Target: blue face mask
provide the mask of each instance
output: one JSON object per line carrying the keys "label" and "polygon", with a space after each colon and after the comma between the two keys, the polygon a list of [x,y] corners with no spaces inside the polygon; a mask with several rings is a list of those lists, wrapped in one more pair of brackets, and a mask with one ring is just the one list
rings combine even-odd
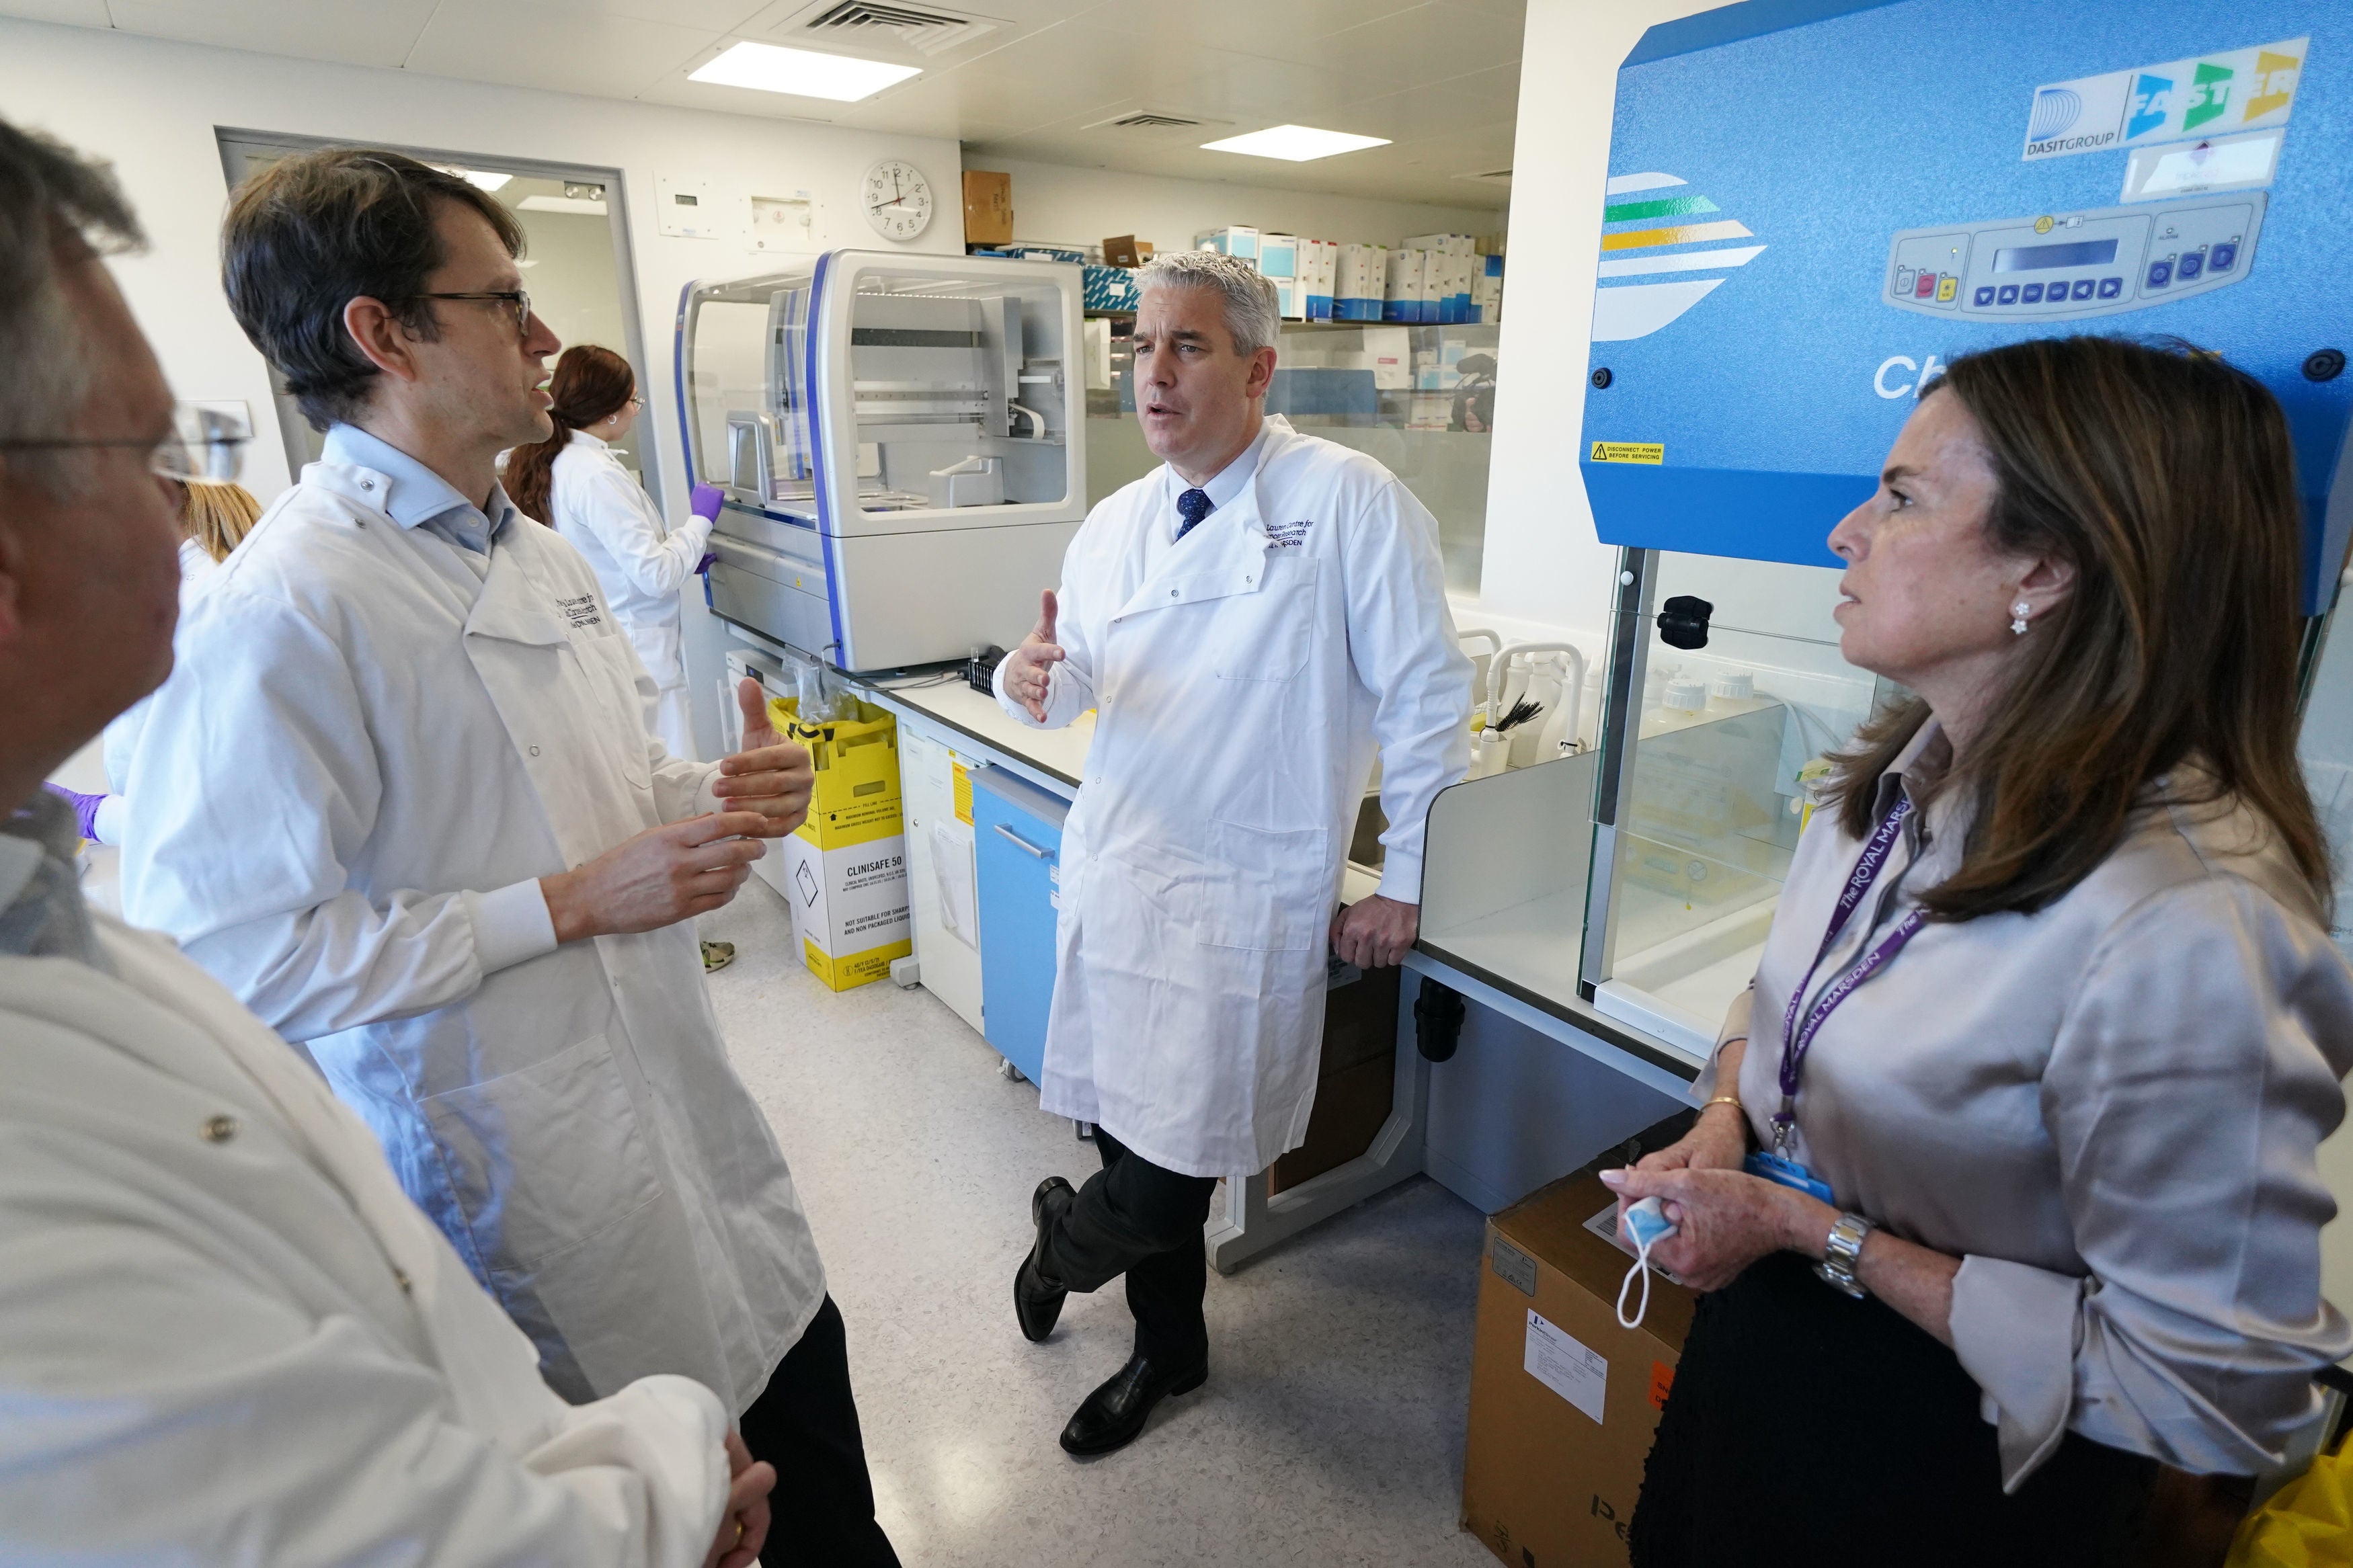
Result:
{"label": "blue face mask", "polygon": [[[1624,1229],[1635,1247],[1638,1258],[1623,1280],[1616,1309],[1620,1327],[1630,1330],[1639,1327],[1647,1311],[1650,1285],[1649,1254],[1655,1244],[1675,1234],[1677,1227],[1665,1216],[1662,1199],[1651,1195],[1629,1205],[1624,1215]],[[1625,1303],[1638,1276],[1641,1281],[1641,1302],[1630,1317],[1627,1313]]]}

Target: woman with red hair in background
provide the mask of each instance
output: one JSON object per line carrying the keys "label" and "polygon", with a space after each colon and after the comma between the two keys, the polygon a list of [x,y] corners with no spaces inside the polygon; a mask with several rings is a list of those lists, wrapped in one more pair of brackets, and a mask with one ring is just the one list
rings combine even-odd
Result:
{"label": "woman with red hair in background", "polygon": [[509,497],[523,512],[554,528],[588,559],[607,600],[659,689],[645,711],[648,729],[671,754],[691,760],[696,754],[682,655],[680,592],[703,557],[712,521],[693,514],[673,531],[637,478],[622,466],[611,447],[632,429],[643,405],[629,363],[610,349],[585,344],[566,348],[557,361],[550,386],[555,430],[548,440],[511,452],[503,481]]}

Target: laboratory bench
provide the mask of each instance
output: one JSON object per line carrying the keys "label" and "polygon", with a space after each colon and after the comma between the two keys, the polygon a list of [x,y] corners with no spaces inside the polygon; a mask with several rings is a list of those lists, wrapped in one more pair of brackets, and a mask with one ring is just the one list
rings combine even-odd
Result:
{"label": "laboratory bench", "polygon": [[[1493,1213],[1655,1121],[1681,1102],[1699,1063],[1689,1052],[1608,1016],[1515,954],[1544,942],[1487,932],[1458,911],[1451,926],[1429,921],[1400,971],[1365,973],[1334,960],[1316,1113],[1303,1146],[1247,1181],[1229,1182],[1207,1232],[1209,1260],[1225,1272],[1319,1221],[1424,1172],[1482,1210]],[[1037,1079],[1053,977],[1061,823],[1084,775],[1094,716],[1058,731],[1018,723],[957,672],[902,677],[838,676],[844,687],[898,720],[914,962],[896,976],[923,984],[990,1044],[1008,1075]],[[1511,797],[1525,817],[1592,776],[1590,756],[1459,785],[1432,830],[1457,834]],[[1436,1065],[1419,1048],[1415,1005],[1425,979],[1451,988],[1467,1003],[1453,1058]],[[1352,859],[1343,876],[1344,904],[1377,889],[1378,866]],[[1433,842],[1431,892],[1465,882],[1508,895],[1488,877],[1450,878]],[[1358,852],[1377,860],[1377,800],[1368,793]],[[1566,876],[1568,868],[1537,855],[1511,858]],[[740,673],[759,673],[769,660],[736,654]],[[1557,820],[1546,834],[1528,826],[1531,843],[1559,838]],[[1575,971],[1575,934],[1565,964]],[[1590,830],[1567,836],[1581,847]]]}

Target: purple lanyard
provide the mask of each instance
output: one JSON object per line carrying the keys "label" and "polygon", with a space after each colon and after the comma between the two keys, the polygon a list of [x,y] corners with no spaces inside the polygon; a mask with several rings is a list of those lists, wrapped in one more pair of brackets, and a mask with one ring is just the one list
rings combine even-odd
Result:
{"label": "purple lanyard", "polygon": [[1784,1152],[1795,1125],[1794,1102],[1807,1053],[1816,1035],[1839,1006],[1858,988],[1897,955],[1926,921],[1925,910],[1915,909],[1847,971],[1826,987],[1800,1020],[1800,1010],[1820,966],[1881,873],[1914,808],[1909,799],[1899,799],[1868,840],[1841,895],[1813,963],[1791,995],[1786,1011],[1778,1077],[1783,1104],[1772,1119],[1777,1152]]}

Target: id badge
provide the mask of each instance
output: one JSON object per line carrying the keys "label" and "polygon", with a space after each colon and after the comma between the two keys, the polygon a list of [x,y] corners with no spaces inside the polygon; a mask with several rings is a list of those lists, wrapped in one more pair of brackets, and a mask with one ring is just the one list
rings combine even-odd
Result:
{"label": "id badge", "polygon": [[1816,1177],[1803,1165],[1769,1152],[1760,1151],[1748,1155],[1744,1163],[1746,1173],[1808,1194],[1827,1204],[1834,1203],[1832,1189]]}

